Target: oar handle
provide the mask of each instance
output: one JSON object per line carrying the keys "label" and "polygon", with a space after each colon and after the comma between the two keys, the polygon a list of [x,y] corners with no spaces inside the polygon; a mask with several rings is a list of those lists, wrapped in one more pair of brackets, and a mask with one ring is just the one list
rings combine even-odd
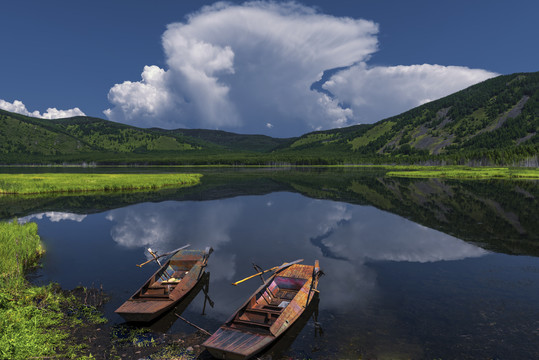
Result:
{"label": "oar handle", "polygon": [[187,245],[161,255],[158,255],[149,248],[148,249],[149,253],[152,255],[153,259],[151,259],[141,264],[137,264],[136,266],[141,267],[153,261],[157,261],[159,265],[161,265],[159,261],[157,260],[160,258],[168,255],[173,254],[190,246],[190,244],[187,244]]}
{"label": "oar handle", "polygon": [[282,269],[292,265],[303,261],[303,259],[299,259],[292,262],[281,264],[283,265],[273,267],[269,269],[262,271],[243,279],[234,283],[231,284],[235,286],[245,281],[253,278],[257,276],[261,275],[270,271],[274,271],[276,272]]}
{"label": "oar handle", "polygon": [[263,274],[270,271],[277,269],[280,266],[276,266],[276,267],[271,268],[261,272],[255,274],[243,279],[238,281],[234,283],[231,284],[235,286],[236,286],[241,283],[245,281],[255,277]]}
{"label": "oar handle", "polygon": [[137,264],[136,266],[141,267],[155,260],[155,258],[151,259],[141,264]]}

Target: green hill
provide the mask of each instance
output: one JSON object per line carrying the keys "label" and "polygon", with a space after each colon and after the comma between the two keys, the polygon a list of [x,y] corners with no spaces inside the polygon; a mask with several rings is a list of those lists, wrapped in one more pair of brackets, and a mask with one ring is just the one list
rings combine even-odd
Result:
{"label": "green hill", "polygon": [[307,164],[390,163],[524,164],[537,166],[539,147],[539,72],[501,76],[485,81],[453,94],[376,123],[308,133],[298,138],[280,139],[262,135],[245,135],[216,130],[188,129],[165,130],[156,128],[144,129],[92,117],[77,117],[53,120],[36,119],[0,110],[0,163],[73,163],[88,162],[105,163],[184,164],[267,164],[284,163]]}
{"label": "green hill", "polygon": [[533,73],[507,75],[488,80],[446,97],[423,105],[401,114],[370,125],[362,125],[339,129],[309,133],[296,140],[289,148],[289,152],[326,154],[333,156],[346,153],[361,157],[369,158],[376,157],[396,159],[413,156],[417,159],[447,158],[452,160],[456,158],[482,160],[485,156],[494,161],[496,156],[504,155],[508,157],[523,158],[537,156],[539,145],[539,72]]}
{"label": "green hill", "polygon": [[0,163],[71,162],[85,161],[108,162],[126,162],[149,161],[164,157],[170,161],[177,162],[187,156],[197,158],[203,157],[226,156],[231,154],[267,152],[292,141],[288,139],[279,139],[261,135],[242,135],[222,131],[181,129],[177,130],[145,129],[96,118],[80,116],[64,119],[47,120],[29,117],[6,111],[0,109]]}
{"label": "green hill", "polygon": [[260,153],[269,152],[292,143],[296,139],[280,138],[275,138],[263,135],[249,135],[239,134],[217,130],[191,129],[163,130],[161,129],[154,129],[157,131],[192,138],[198,139],[206,143],[217,145],[230,150],[255,152]]}
{"label": "green hill", "polygon": [[198,146],[196,141],[190,141],[177,136],[170,136],[162,135],[152,131],[90,117],[76,117],[65,119],[48,120],[33,118],[0,110],[0,125],[2,130],[0,134],[0,153],[7,154],[28,154],[43,155],[89,153],[102,151],[123,152],[162,150],[180,151],[193,149]]}

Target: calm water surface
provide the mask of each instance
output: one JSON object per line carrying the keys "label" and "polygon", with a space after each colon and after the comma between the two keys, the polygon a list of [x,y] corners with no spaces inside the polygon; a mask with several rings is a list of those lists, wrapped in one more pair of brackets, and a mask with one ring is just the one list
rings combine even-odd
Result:
{"label": "calm water surface", "polygon": [[[315,336],[314,320],[309,320],[283,355],[294,358],[333,359],[526,359],[539,358],[539,259],[533,249],[517,256],[492,251],[498,244],[485,246],[482,241],[465,241],[390,212],[360,201],[338,201],[307,196],[296,191],[267,191],[263,194],[219,197],[212,195],[212,200],[195,200],[145,202],[89,214],[60,211],[48,211],[27,215],[24,220],[36,221],[47,250],[37,283],[58,282],[64,288],[101,285],[111,299],[105,306],[106,315],[113,324],[123,322],[113,311],[135,291],[156,269],[154,263],[138,269],[135,265],[148,259],[147,246],[162,253],[189,243],[194,250],[212,246],[215,250],[209,261],[210,295],[216,304],[202,315],[203,297],[200,293],[182,315],[211,332],[216,330],[259,285],[260,279],[253,279],[236,287],[230,284],[253,273],[252,262],[266,269],[290,260],[303,259],[305,264],[312,264],[318,258],[325,273],[320,282],[319,320],[324,332],[323,337]],[[537,234],[525,235],[514,226],[517,240],[535,244]],[[178,320],[168,331],[191,333],[190,327]],[[432,223],[440,222],[439,229],[445,229],[432,203],[425,214],[433,214]],[[429,191],[422,191],[422,196],[429,201]],[[532,196],[529,189],[523,191]]]}

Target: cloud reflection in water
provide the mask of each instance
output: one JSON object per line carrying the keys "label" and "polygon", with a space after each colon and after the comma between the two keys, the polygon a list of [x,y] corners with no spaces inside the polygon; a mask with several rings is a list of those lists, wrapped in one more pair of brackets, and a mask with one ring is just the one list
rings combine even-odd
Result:
{"label": "cloud reflection in water", "polygon": [[333,296],[322,297],[321,308],[334,309],[365,304],[376,295],[376,273],[367,265],[373,261],[391,261],[428,262],[448,260],[457,260],[484,255],[486,251],[446,234],[427,228],[395,215],[367,206],[352,205],[331,201],[309,199],[296,194],[286,193],[274,193],[268,195],[199,202],[165,202],[157,204],[147,203],[110,211],[106,218],[112,222],[111,235],[115,242],[126,247],[150,247],[162,252],[190,243],[192,249],[201,249],[207,246],[214,248],[209,267],[212,283],[212,296],[218,299],[231,299],[231,301],[217,301],[211,316],[228,315],[258,286],[259,281],[254,280],[239,287],[229,286],[230,282],[240,279],[253,273],[252,261],[265,269],[285,262],[303,258],[305,264],[311,264],[318,258],[326,275],[321,281],[320,290]]}
{"label": "cloud reflection in water", "polygon": [[78,222],[82,222],[88,215],[83,215],[61,212],[50,211],[52,212],[48,212],[30,215],[19,219],[19,223],[25,223],[33,220],[34,219],[40,220],[44,218],[44,217],[48,218],[52,222],[58,222],[64,220],[69,220]]}

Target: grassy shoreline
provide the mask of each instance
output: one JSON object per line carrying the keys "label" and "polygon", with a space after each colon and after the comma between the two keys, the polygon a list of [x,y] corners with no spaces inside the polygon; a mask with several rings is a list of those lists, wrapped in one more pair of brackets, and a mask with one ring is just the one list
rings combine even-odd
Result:
{"label": "grassy shoreline", "polygon": [[434,167],[436,168],[422,167],[404,168],[398,171],[389,171],[385,176],[394,177],[417,178],[439,178],[462,179],[502,179],[521,180],[539,179],[539,168],[495,168],[491,167],[485,168],[474,168],[449,166],[447,167]]}
{"label": "grassy shoreline", "polygon": [[67,193],[81,192],[110,191],[143,190],[152,190],[167,187],[184,187],[198,185],[202,176],[201,174],[88,174],[66,173],[36,173],[34,174],[0,174],[0,194],[35,194],[69,192]]}
{"label": "grassy shoreline", "polygon": [[52,284],[45,286],[32,286],[25,279],[25,272],[36,265],[44,251],[35,223],[19,224],[15,221],[11,223],[0,222],[0,358],[19,359],[56,357],[89,359],[93,358],[79,354],[84,350],[84,345],[75,343],[70,336],[72,328],[79,328],[87,325],[106,322],[93,307],[84,305],[71,294],[61,290],[58,285]]}

